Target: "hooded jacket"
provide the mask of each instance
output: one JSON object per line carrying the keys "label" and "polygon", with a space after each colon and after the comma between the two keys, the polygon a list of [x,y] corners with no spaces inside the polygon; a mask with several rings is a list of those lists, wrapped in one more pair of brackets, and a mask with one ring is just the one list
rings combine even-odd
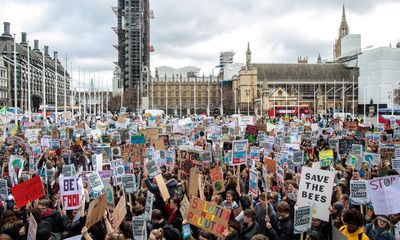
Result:
{"label": "hooded jacket", "polygon": [[[348,240],[370,240],[370,239],[364,232],[362,227],[360,227],[353,233],[349,233],[348,230],[348,225],[343,225],[339,230],[343,235],[347,237]],[[361,238],[359,236],[360,234]]]}
{"label": "hooded jacket", "polygon": [[377,219],[378,218],[374,219],[372,223],[370,223],[366,224],[365,231],[365,232],[370,239],[375,240],[393,240],[394,238],[390,231],[390,225],[388,224],[387,223],[386,228],[381,228],[378,226]]}

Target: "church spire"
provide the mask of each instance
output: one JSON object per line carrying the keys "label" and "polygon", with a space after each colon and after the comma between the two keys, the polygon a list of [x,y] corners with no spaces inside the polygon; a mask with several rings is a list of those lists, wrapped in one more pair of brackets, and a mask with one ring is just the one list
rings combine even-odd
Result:
{"label": "church spire", "polygon": [[246,70],[250,70],[251,58],[251,56],[250,45],[248,41],[248,45],[246,53]]}
{"label": "church spire", "polygon": [[349,28],[346,20],[345,7],[343,3],[342,14],[342,18],[339,30],[339,39],[343,38],[345,36],[348,34],[349,34]]}
{"label": "church spire", "polygon": [[345,7],[343,3],[342,14],[342,22],[345,21],[346,21],[345,11]]}

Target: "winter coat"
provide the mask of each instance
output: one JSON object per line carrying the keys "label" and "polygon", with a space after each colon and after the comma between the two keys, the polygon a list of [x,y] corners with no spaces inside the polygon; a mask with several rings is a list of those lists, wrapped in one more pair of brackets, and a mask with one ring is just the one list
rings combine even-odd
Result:
{"label": "winter coat", "polygon": [[376,220],[374,220],[373,223],[370,223],[366,224],[365,229],[365,234],[372,240],[393,240],[394,238],[390,231],[390,230],[389,226],[388,229],[385,229],[378,227]]}
{"label": "winter coat", "polygon": [[41,224],[47,224],[49,227],[51,232],[62,232],[64,231],[63,224],[63,220],[60,213],[56,210],[50,209],[48,208],[45,213],[41,215]]}
{"label": "winter coat", "polygon": [[168,221],[163,220],[163,222],[159,224],[152,224],[148,225],[150,229],[149,230],[157,229],[162,228],[164,233],[164,238],[167,240],[182,240],[182,236],[180,230],[177,229],[167,222]]}
{"label": "winter coat", "polygon": [[245,240],[249,240],[255,235],[259,232],[258,222],[254,222],[251,226],[245,227],[242,226],[242,229],[240,235],[240,239]]}
{"label": "winter coat", "polygon": [[272,227],[271,229],[267,230],[267,236],[272,240],[282,240],[293,239],[294,237],[294,228],[293,221],[290,216],[282,219],[280,219],[274,224],[271,223]]}
{"label": "winter coat", "polygon": [[19,235],[19,231],[24,225],[23,221],[19,220],[11,223],[10,222],[6,222],[2,227],[0,232],[8,235],[13,239],[17,239]]}
{"label": "winter coat", "polygon": [[370,240],[368,236],[364,233],[363,228],[359,227],[354,233],[349,233],[348,230],[348,225],[343,225],[339,230],[343,235],[347,237],[348,240]]}
{"label": "winter coat", "polygon": [[[161,193],[158,186],[156,184],[152,184],[149,179],[145,179],[145,184],[150,192],[154,194],[155,198],[154,199],[154,205],[156,209],[164,210],[165,208],[165,203],[161,195]],[[170,179],[166,184],[170,197],[173,197],[174,189],[175,188],[177,187],[177,181],[174,179]],[[162,211],[165,218],[167,217],[166,211]]]}
{"label": "winter coat", "polygon": [[[260,203],[257,203],[255,207],[256,217],[256,221],[258,224],[260,232],[263,233],[267,231],[266,226],[265,218],[266,216],[266,209],[263,208]],[[276,213],[271,204],[268,204],[268,214],[270,218],[270,221],[272,225],[276,223],[278,220],[277,214]]]}

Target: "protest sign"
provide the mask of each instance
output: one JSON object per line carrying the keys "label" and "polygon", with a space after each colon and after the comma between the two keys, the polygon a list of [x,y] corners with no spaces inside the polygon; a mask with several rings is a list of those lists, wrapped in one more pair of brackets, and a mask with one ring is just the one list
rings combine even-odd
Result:
{"label": "protest sign", "polygon": [[258,175],[257,171],[251,170],[250,169],[249,184],[249,193],[252,194],[254,195],[252,196],[257,196],[258,194]]}
{"label": "protest sign", "polygon": [[145,220],[150,222],[151,221],[153,205],[154,198],[154,194],[152,194],[149,190],[147,193],[145,206],[145,210],[144,215],[143,214]]}
{"label": "protest sign", "polygon": [[350,183],[350,200],[352,204],[357,205],[363,205],[368,203],[369,201],[367,189],[367,181],[365,180],[351,180]]}
{"label": "protest sign", "polygon": [[313,217],[317,218],[324,221],[329,221],[329,217],[330,213],[328,208],[330,204],[330,202],[333,186],[334,176],[335,178],[334,172],[327,171],[314,168],[304,167],[302,169],[299,189],[297,197],[297,204],[301,206],[302,205],[306,205],[313,202]]}
{"label": "protest sign", "polygon": [[332,230],[332,239],[337,240],[348,240],[347,236],[346,236],[340,231],[335,227],[333,225]]}
{"label": "protest sign", "polygon": [[73,164],[68,165],[64,164],[62,168],[62,175],[65,177],[70,177],[75,175],[76,174],[75,167]]}
{"label": "protest sign", "polygon": [[366,152],[365,151],[363,155],[364,157],[364,161],[368,163],[370,165],[379,165],[380,163],[380,155],[372,153]]}
{"label": "protest sign", "polygon": [[354,168],[360,170],[363,162],[363,160],[360,156],[353,154],[349,154],[347,161],[347,163],[346,164],[353,167]]}
{"label": "protest sign", "polygon": [[62,202],[63,209],[67,210],[78,209],[82,198],[83,192],[83,186],[81,178],[73,176],[71,177],[59,177],[60,192],[61,204]]}
{"label": "protest sign", "polygon": [[191,224],[206,231],[215,235],[221,238],[223,232],[228,225],[229,217],[230,219],[231,210],[200,199],[196,197],[193,197],[190,202],[190,205],[187,214],[187,221]]}
{"label": "protest sign", "polygon": [[32,202],[40,198],[45,194],[44,190],[43,185],[39,176],[38,175],[28,180],[11,188],[11,192],[14,198],[15,203],[17,208],[20,208],[24,206],[29,202]]}
{"label": "protest sign", "polygon": [[305,232],[306,232],[311,229],[311,222],[312,216],[311,211],[311,207],[310,205],[306,205],[304,206],[295,206],[294,209],[294,234],[299,234]]}
{"label": "protest sign", "polygon": [[122,183],[123,186],[126,194],[130,194],[135,193],[135,192],[137,189],[136,179],[135,179],[133,174],[126,174],[121,177]]}
{"label": "protest sign", "polygon": [[161,172],[156,163],[154,160],[148,160],[145,165],[148,172],[149,179],[150,178],[155,178],[155,176],[161,173]]}
{"label": "protest sign", "polygon": [[348,130],[351,131],[357,131],[358,129],[358,123],[355,121],[346,121],[344,122],[343,123],[343,128]]}
{"label": "protest sign", "polygon": [[339,142],[339,153],[341,154],[345,154],[351,151],[352,150],[352,146],[353,144],[357,144],[364,145],[364,141],[356,139],[340,139]]}
{"label": "protest sign", "polygon": [[107,204],[107,194],[102,194],[97,198],[90,202],[85,225],[89,230],[92,225],[102,220],[104,215],[104,211],[106,210]]}
{"label": "protest sign", "polygon": [[12,166],[13,169],[18,179],[19,178],[20,178],[22,173],[24,162],[24,158],[22,156],[12,155],[10,156],[9,167]]}
{"label": "protest sign", "polygon": [[332,166],[334,158],[333,151],[331,148],[330,150],[326,150],[322,151],[319,152],[319,158],[321,163],[321,167]]}
{"label": "protest sign", "polygon": [[112,209],[116,208],[115,207],[114,191],[112,186],[110,184],[109,180],[105,181],[104,182],[104,189],[107,196],[107,208]]}
{"label": "protest sign", "polygon": [[164,201],[168,201],[168,200],[170,197],[170,195],[167,187],[163,178],[161,174],[158,174],[155,178],[156,181],[162,197]]}
{"label": "protest sign", "polygon": [[270,158],[266,157],[268,158],[264,158],[264,164],[266,167],[268,172],[271,173],[275,173],[276,171],[276,161],[274,159]]}
{"label": "protest sign", "polygon": [[390,161],[394,158],[395,158],[395,148],[393,147],[381,147],[380,150],[380,157],[382,162],[387,161],[391,162]]}
{"label": "protest sign", "polygon": [[293,154],[293,162],[294,164],[299,166],[303,164],[304,158],[304,151],[302,150],[300,151],[294,151]]}
{"label": "protest sign", "polygon": [[360,144],[352,144],[352,153],[356,154],[357,155],[361,155],[363,150],[363,146]]}
{"label": "protest sign", "polygon": [[212,183],[213,191],[213,193],[214,195],[225,191],[225,185],[223,177],[223,175],[221,167],[216,167],[212,169],[210,169],[210,175]]}
{"label": "protest sign", "polygon": [[190,169],[189,183],[188,196],[198,196],[199,186],[199,175],[196,168],[191,168],[193,169]]}
{"label": "protest sign", "polygon": [[251,145],[255,145],[257,141],[258,127],[253,125],[247,125],[246,128],[244,139],[247,139],[249,144]]}
{"label": "protest sign", "polygon": [[31,212],[28,219],[29,224],[27,240],[36,240],[37,228],[37,223],[34,217],[33,216]]}
{"label": "protest sign", "polygon": [[98,172],[96,170],[95,172],[91,172],[87,177],[88,179],[89,185],[91,188],[93,192],[100,193],[103,191],[104,187],[104,185],[100,177]]}
{"label": "protest sign", "polygon": [[400,203],[398,200],[400,197],[400,181],[398,175],[394,175],[390,176],[382,177],[373,179],[368,181],[367,186],[369,196],[371,201],[376,215],[387,215],[400,213]]}
{"label": "protest sign", "polygon": [[183,218],[185,219],[187,218],[187,214],[186,216],[188,209],[189,211],[189,206],[190,204],[189,199],[185,196],[187,195],[183,195],[183,198],[181,203],[181,207],[179,208],[179,212],[180,211]]}
{"label": "protest sign", "polygon": [[392,159],[392,169],[396,170],[399,174],[400,172],[400,159]]}
{"label": "protest sign", "polygon": [[147,239],[146,226],[146,222],[144,218],[142,217],[134,217],[132,218],[133,234],[133,238],[134,240],[138,240]]}
{"label": "protest sign", "polygon": [[232,145],[232,165],[239,165],[244,164],[246,163],[247,155],[247,147],[248,141],[246,140],[236,140],[238,141],[234,141]]}
{"label": "protest sign", "polygon": [[3,201],[7,201],[8,199],[8,194],[7,181],[3,179],[0,179],[0,200]]}
{"label": "protest sign", "polygon": [[112,214],[113,222],[113,226],[114,230],[117,230],[124,218],[127,213],[125,196],[122,196],[119,201]]}
{"label": "protest sign", "polygon": [[146,143],[145,138],[145,136],[141,135],[131,135],[130,138],[130,143],[133,144],[144,144]]}

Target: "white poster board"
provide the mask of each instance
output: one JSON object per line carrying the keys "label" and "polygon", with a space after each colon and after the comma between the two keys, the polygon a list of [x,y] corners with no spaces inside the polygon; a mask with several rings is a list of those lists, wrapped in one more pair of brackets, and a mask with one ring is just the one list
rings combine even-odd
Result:
{"label": "white poster board", "polygon": [[400,200],[399,202],[400,194],[400,181],[398,175],[391,175],[393,176],[388,176],[377,178],[371,179],[373,180],[368,180],[367,186],[369,195],[376,215],[388,215],[393,214],[400,213]]}

